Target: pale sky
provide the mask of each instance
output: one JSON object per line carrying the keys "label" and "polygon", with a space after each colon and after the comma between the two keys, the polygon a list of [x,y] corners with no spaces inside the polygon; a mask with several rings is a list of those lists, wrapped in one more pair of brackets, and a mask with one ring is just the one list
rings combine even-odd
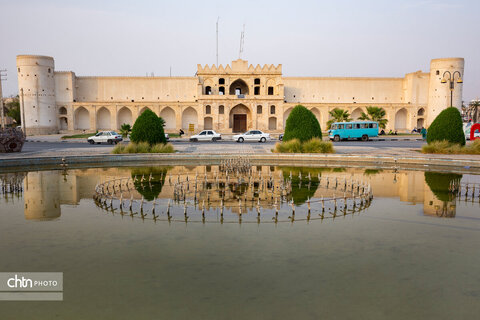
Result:
{"label": "pale sky", "polygon": [[54,56],[56,71],[72,70],[79,76],[95,75],[100,76],[118,75],[141,76],[152,72],[157,76],[168,76],[171,67],[173,76],[194,76],[197,63],[210,65],[216,62],[215,43],[215,24],[219,16],[219,63],[226,64],[239,57],[240,32],[245,23],[245,42],[242,57],[252,64],[282,64],[284,76],[369,76],[402,77],[407,73],[419,70],[428,71],[431,58],[465,57],[465,70],[463,99],[467,101],[480,96],[480,0],[423,0],[305,1],[249,1],[211,1],[175,0],[169,1],[123,0],[107,1],[99,0],[67,1],[46,0],[38,1],[14,0],[0,0],[0,69],[8,69],[8,80],[3,83],[4,96],[17,94],[16,54],[33,54]]}

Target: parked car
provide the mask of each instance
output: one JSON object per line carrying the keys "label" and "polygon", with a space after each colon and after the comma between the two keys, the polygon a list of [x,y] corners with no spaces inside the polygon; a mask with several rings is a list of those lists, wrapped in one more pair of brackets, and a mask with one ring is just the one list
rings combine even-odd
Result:
{"label": "parked car", "polygon": [[87,141],[91,144],[95,144],[95,143],[99,144],[103,142],[106,143],[113,144],[117,144],[117,143],[122,141],[123,139],[121,135],[113,131],[103,131],[99,132],[95,135],[87,138]]}
{"label": "parked car", "polygon": [[283,141],[283,138],[284,134],[280,134],[279,136],[279,140],[282,141]]}
{"label": "parked car", "polygon": [[169,141],[169,137],[168,133],[165,133],[165,137],[167,142]]}
{"label": "parked car", "polygon": [[271,139],[269,134],[263,132],[259,130],[251,130],[242,134],[236,135],[233,136],[233,140],[242,143],[245,141],[251,141],[266,142],[266,141]]}
{"label": "parked car", "polygon": [[215,142],[216,141],[221,140],[221,135],[212,130],[204,130],[197,134],[190,137],[190,141],[194,142],[201,141],[211,141]]}

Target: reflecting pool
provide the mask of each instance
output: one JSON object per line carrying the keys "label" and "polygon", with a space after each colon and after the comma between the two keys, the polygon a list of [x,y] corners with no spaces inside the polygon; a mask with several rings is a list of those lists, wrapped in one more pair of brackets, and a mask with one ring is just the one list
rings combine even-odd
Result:
{"label": "reflecting pool", "polygon": [[327,318],[350,319],[475,319],[480,311],[480,253],[480,176],[463,173],[354,168],[313,168],[270,166],[253,166],[248,173],[223,172],[221,166],[175,166],[100,168],[1,173],[0,216],[0,271],[30,272],[64,272],[64,299],[60,302],[22,302],[0,301],[0,319],[47,319],[124,318],[147,319],[312,319]]}

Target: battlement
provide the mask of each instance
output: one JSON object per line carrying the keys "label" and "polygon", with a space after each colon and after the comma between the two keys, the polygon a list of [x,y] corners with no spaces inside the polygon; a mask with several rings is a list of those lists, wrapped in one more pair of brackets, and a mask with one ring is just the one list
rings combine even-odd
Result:
{"label": "battlement", "polygon": [[199,63],[197,66],[197,75],[212,74],[269,74],[282,75],[282,64],[275,66],[273,64],[269,65],[264,65],[262,68],[258,63],[255,68],[252,64],[248,65],[248,61],[239,59],[231,62],[231,66],[227,64],[225,68],[222,64],[217,67],[214,63],[212,66],[206,65],[203,67]]}

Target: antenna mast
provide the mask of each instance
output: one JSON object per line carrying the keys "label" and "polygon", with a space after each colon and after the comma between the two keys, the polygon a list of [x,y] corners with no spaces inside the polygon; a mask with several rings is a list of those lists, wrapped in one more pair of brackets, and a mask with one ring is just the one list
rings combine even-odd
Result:
{"label": "antenna mast", "polygon": [[217,17],[216,28],[216,64],[218,68],[218,27],[219,17]]}
{"label": "antenna mast", "polygon": [[243,31],[241,33],[240,41],[239,58],[240,60],[244,49],[244,42],[245,28],[245,24],[243,24]]}

